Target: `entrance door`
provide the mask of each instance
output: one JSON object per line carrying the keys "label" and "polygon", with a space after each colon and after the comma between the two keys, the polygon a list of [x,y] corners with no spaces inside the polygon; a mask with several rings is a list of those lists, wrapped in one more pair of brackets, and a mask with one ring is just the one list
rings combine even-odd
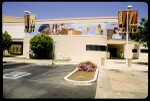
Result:
{"label": "entrance door", "polygon": [[117,58],[117,48],[109,48],[108,50],[110,53],[110,58]]}

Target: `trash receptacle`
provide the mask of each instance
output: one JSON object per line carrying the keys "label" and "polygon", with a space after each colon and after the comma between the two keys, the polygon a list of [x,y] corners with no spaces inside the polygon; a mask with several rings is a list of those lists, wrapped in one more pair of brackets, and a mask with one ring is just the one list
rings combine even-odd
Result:
{"label": "trash receptacle", "polygon": [[130,58],[128,58],[128,67],[131,67],[132,65],[132,59]]}
{"label": "trash receptacle", "polygon": [[104,66],[105,62],[105,58],[101,58],[101,66]]}

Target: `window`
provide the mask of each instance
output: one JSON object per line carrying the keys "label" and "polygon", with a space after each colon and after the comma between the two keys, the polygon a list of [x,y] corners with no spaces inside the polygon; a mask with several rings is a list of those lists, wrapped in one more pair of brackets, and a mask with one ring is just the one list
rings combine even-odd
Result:
{"label": "window", "polygon": [[92,45],[86,45],[86,50],[92,50]]}
{"label": "window", "polygon": [[134,53],[137,53],[137,49],[132,49],[133,54]]}
{"label": "window", "polygon": [[141,49],[141,53],[148,53],[148,49]]}
{"label": "window", "polygon": [[97,46],[95,45],[90,45],[92,46],[92,50],[96,50],[97,52]]}
{"label": "window", "polygon": [[11,54],[15,54],[22,55],[23,53],[23,43],[21,42],[13,42],[11,46],[9,47],[8,52]]}
{"label": "window", "polygon": [[89,50],[92,51],[106,51],[106,46],[94,45],[86,45],[86,50],[89,51]]}

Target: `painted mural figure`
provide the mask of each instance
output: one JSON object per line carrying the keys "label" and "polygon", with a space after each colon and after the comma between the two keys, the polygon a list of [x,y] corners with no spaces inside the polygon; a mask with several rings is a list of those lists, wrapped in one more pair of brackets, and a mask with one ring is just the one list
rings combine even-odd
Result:
{"label": "painted mural figure", "polygon": [[114,27],[114,31],[113,29],[114,34],[112,35],[112,39],[122,39],[122,35],[119,34],[119,30],[118,27]]}
{"label": "painted mural figure", "polygon": [[89,36],[90,34],[91,28],[89,27],[88,26],[86,31]]}
{"label": "painted mural figure", "polygon": [[52,33],[53,35],[57,35],[58,33],[58,24],[53,24],[52,27]]}
{"label": "painted mural figure", "polygon": [[68,29],[67,25],[63,24],[60,24],[58,27],[58,31],[59,29],[58,34],[61,35],[68,35]]}
{"label": "painted mural figure", "polygon": [[[128,35],[128,40],[131,40],[131,37],[132,33],[130,31]],[[125,35],[124,34],[123,39],[126,39],[127,36]]]}
{"label": "painted mural figure", "polygon": [[50,35],[51,34],[50,25],[48,24],[43,24],[39,27],[38,31],[42,34],[45,34]]}
{"label": "painted mural figure", "polygon": [[103,31],[101,27],[101,23],[100,25],[99,23],[96,29],[96,35],[103,35]]}

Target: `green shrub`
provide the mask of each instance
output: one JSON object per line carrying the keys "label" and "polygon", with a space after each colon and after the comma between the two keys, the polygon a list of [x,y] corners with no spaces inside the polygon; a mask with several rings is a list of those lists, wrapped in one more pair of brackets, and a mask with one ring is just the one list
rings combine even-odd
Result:
{"label": "green shrub", "polygon": [[3,51],[9,48],[12,42],[12,38],[11,37],[6,30],[2,35],[2,47]]}
{"label": "green shrub", "polygon": [[52,56],[53,52],[53,43],[54,43],[53,39],[49,36],[45,34],[39,34],[35,36],[30,40],[30,49],[36,54],[37,58],[53,58],[53,54]]}

